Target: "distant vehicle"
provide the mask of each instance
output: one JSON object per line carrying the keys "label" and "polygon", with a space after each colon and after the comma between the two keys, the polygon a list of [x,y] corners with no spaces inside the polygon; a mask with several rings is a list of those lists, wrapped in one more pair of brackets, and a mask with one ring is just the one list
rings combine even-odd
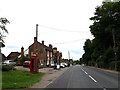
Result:
{"label": "distant vehicle", "polygon": [[16,62],[15,62],[11,60],[6,60],[1,64],[6,65],[16,66]]}
{"label": "distant vehicle", "polygon": [[24,61],[23,66],[25,67],[26,66],[30,66],[30,61]]}
{"label": "distant vehicle", "polygon": [[69,65],[67,63],[63,63],[65,66],[66,67]]}
{"label": "distant vehicle", "polygon": [[63,68],[65,68],[65,65],[62,63],[60,63],[60,67]]}

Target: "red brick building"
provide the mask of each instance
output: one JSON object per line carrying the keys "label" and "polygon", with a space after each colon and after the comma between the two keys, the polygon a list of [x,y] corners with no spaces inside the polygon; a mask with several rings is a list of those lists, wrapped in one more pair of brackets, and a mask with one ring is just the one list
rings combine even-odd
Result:
{"label": "red brick building", "polygon": [[43,43],[38,42],[36,37],[34,37],[34,43],[33,44],[29,46],[29,54],[30,56],[34,54],[36,54],[36,43],[37,41],[37,46],[38,58],[39,62],[37,62],[41,65],[47,66],[51,66],[51,64],[54,64],[53,57],[52,46],[50,43],[49,46],[44,45],[44,41],[41,42]]}

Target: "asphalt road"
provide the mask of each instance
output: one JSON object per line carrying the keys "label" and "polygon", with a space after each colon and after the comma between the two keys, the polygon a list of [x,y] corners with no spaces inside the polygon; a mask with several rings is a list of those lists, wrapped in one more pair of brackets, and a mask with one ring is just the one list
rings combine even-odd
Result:
{"label": "asphalt road", "polygon": [[80,88],[78,89],[82,88],[95,89],[99,90],[97,89],[106,90],[120,90],[115,88],[118,88],[118,74],[113,73],[109,72],[108,72],[94,68],[92,68],[85,66],[77,65],[75,66],[74,66],[69,69],[65,72],[53,82],[46,87],[47,88]]}

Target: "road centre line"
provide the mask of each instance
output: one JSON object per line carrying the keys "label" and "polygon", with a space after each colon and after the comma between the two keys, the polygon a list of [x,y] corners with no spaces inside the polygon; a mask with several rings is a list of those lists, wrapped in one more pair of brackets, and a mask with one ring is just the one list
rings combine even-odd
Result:
{"label": "road centre line", "polygon": [[85,74],[89,74],[85,71],[84,70]]}
{"label": "road centre line", "polygon": [[90,78],[95,82],[97,82],[93,77],[89,75]]}
{"label": "road centre line", "polygon": [[88,75],[88,73],[81,68],[82,71],[86,74],[95,82],[97,82],[92,76]]}

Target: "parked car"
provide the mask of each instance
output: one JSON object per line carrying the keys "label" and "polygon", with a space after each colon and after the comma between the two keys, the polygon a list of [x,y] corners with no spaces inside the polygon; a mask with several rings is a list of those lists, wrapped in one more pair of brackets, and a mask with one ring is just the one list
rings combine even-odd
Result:
{"label": "parked car", "polygon": [[60,63],[60,67],[63,68],[66,66],[62,63]]}
{"label": "parked car", "polygon": [[66,67],[69,65],[67,63],[63,63],[65,66]]}
{"label": "parked car", "polygon": [[56,65],[52,64],[51,63],[51,67],[54,67]]}
{"label": "parked car", "polygon": [[26,66],[30,66],[30,61],[24,61],[23,66],[25,67]]}
{"label": "parked car", "polygon": [[11,60],[6,60],[1,64],[5,65],[9,65],[16,66],[16,62],[15,62]]}
{"label": "parked car", "polygon": [[2,62],[0,62],[0,65],[2,65]]}
{"label": "parked car", "polygon": [[58,63],[56,69],[60,70],[58,69],[60,69],[60,65]]}

